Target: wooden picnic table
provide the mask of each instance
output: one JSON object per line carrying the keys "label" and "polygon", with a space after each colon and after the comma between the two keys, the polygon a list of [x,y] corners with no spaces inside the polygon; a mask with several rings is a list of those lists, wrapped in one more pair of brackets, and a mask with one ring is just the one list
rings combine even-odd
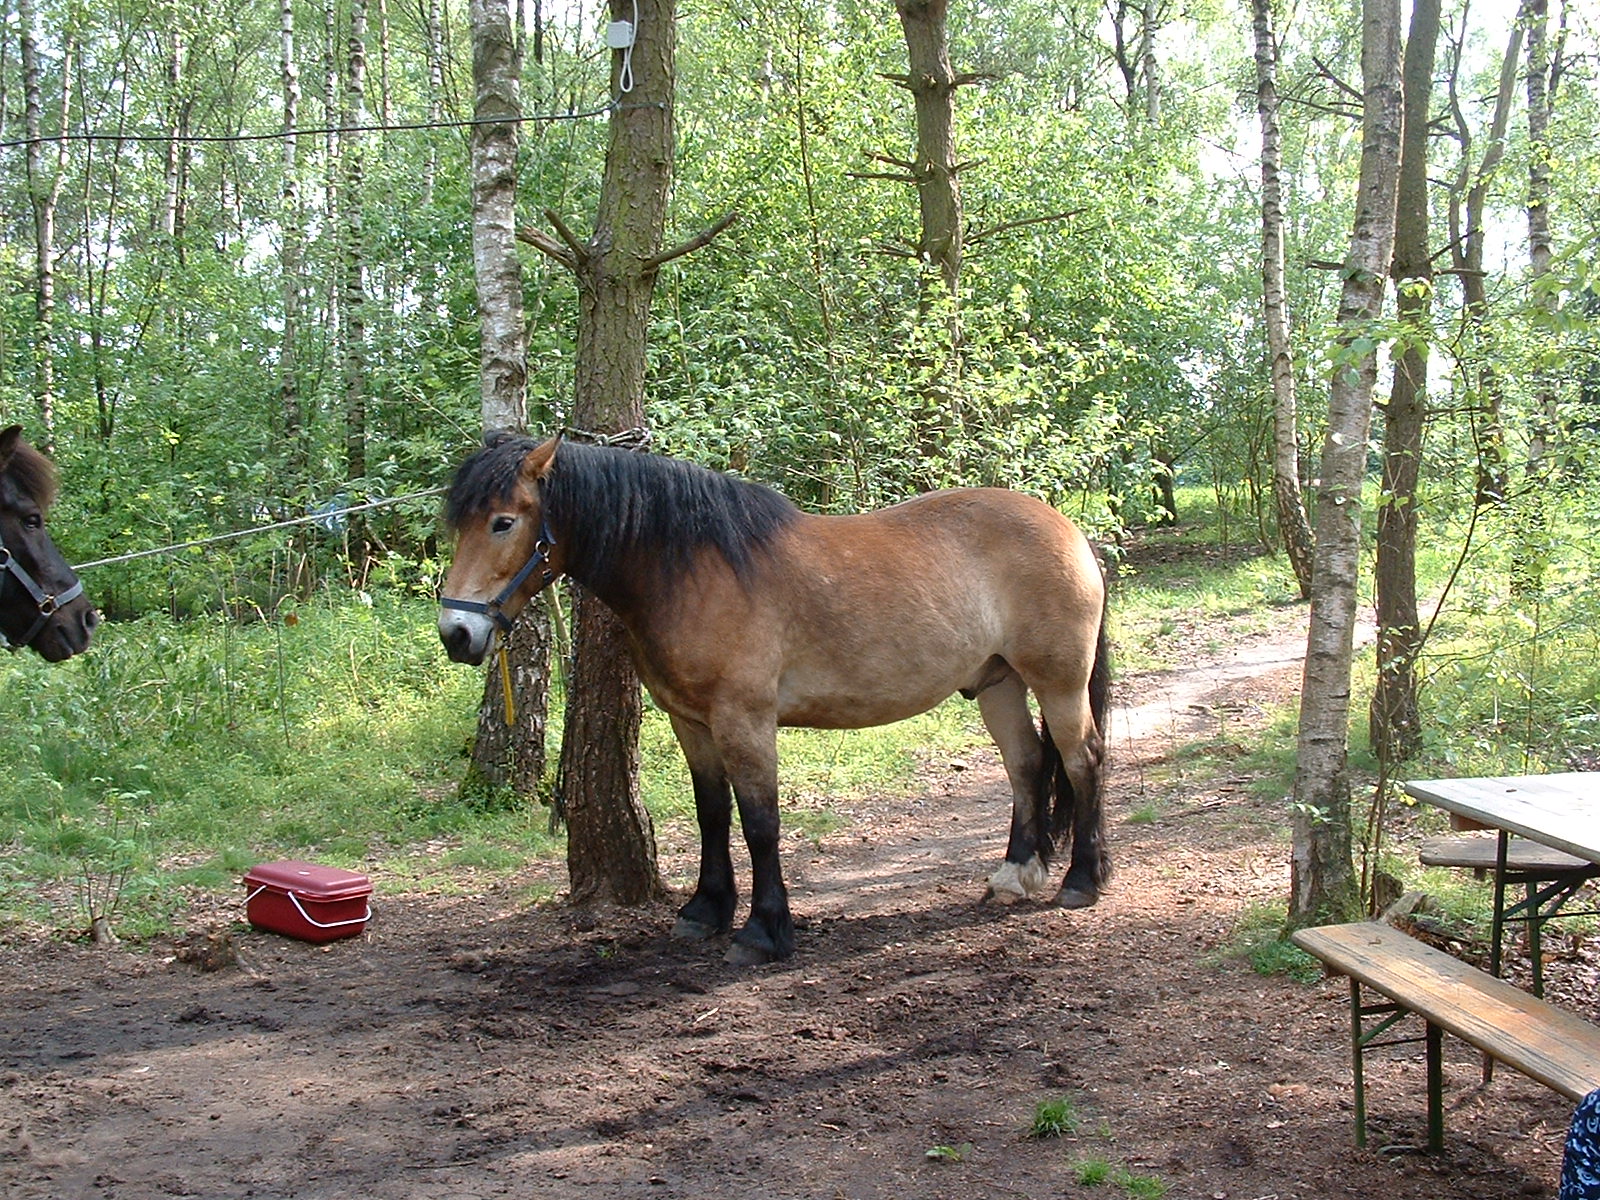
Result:
{"label": "wooden picnic table", "polygon": [[[1450,812],[1462,824],[1495,830],[1499,836],[1494,859],[1494,908],[1491,935],[1491,975],[1500,975],[1504,924],[1508,919],[1528,922],[1536,994],[1543,993],[1538,931],[1542,923],[1556,913],[1586,881],[1600,874],[1600,772],[1571,772],[1542,775],[1478,777],[1413,781],[1402,785],[1409,795]],[[1560,853],[1552,859],[1530,869],[1509,852],[1512,835]],[[1526,884],[1527,898],[1507,908],[1505,892],[1508,883]]]}
{"label": "wooden picnic table", "polygon": [[1572,772],[1531,776],[1505,776],[1414,781],[1403,784],[1407,794],[1489,828],[1524,837],[1600,865],[1600,772]]}
{"label": "wooden picnic table", "polygon": [[[1487,1084],[1492,1062],[1504,1062],[1575,1101],[1600,1085],[1600,1027],[1540,999],[1538,927],[1588,880],[1600,874],[1600,772],[1545,775],[1414,781],[1403,785],[1409,795],[1447,810],[1466,827],[1498,831],[1492,850],[1480,836],[1465,847],[1435,849],[1432,861],[1495,872],[1495,903],[1491,973],[1486,973],[1384,923],[1371,921],[1296,930],[1294,943],[1349,980],[1352,1060],[1357,1143],[1366,1145],[1365,1055],[1373,1049],[1418,1039],[1390,1036],[1390,1030],[1411,1017],[1423,1019],[1427,1075],[1427,1145],[1432,1152],[1442,1150],[1444,1130],[1442,1039],[1447,1031],[1483,1051]],[[1535,996],[1499,978],[1503,927],[1506,918],[1527,920],[1534,963]],[[1527,884],[1527,900],[1507,910],[1504,891],[1508,881]],[[1513,844],[1513,835],[1532,844]],[[1363,990],[1381,997],[1373,1003]]]}

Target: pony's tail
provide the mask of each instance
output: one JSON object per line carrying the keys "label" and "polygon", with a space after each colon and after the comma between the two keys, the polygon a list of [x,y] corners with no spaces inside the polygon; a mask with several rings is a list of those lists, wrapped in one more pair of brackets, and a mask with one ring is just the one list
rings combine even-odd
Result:
{"label": "pony's tail", "polygon": [[1071,832],[1074,866],[1086,865],[1097,889],[1109,882],[1113,867],[1105,845],[1104,816],[1101,792],[1111,695],[1111,657],[1104,605],[1088,685],[1091,716],[1097,733],[1084,748],[1091,765],[1087,795],[1079,797],[1064,766],[1064,760],[1047,724],[1040,720],[1045,756],[1043,767],[1046,797],[1050,813],[1048,847],[1058,852]]}
{"label": "pony's tail", "polygon": [[1107,609],[1104,603],[1097,637],[1096,654],[1089,681],[1089,691],[1091,714],[1102,743],[1101,755],[1105,755],[1103,745],[1107,741],[1112,679],[1111,658],[1106,616]]}

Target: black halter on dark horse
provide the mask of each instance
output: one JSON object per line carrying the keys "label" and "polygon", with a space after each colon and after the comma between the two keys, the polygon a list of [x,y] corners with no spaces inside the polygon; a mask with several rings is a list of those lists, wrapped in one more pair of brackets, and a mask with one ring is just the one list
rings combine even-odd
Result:
{"label": "black halter on dark horse", "polygon": [[[1096,554],[1074,524],[1038,499],[999,489],[957,489],[923,495],[884,510],[848,516],[808,515],[771,489],[664,457],[563,441],[497,437],[460,467],[445,507],[459,540],[441,601],[440,636],[453,660],[477,664],[538,588],[564,572],[612,607],[629,633],[640,677],[669,717],[690,769],[702,839],[700,878],[674,929],[679,936],[701,938],[731,931],[737,897],[728,841],[734,800],[752,863],[751,911],[728,954],[736,962],[770,961],[793,953],[794,929],[778,861],[777,727],[851,728],[885,724],[927,710],[958,691],[975,699],[1005,764],[1014,806],[1005,859],[989,879],[989,894],[1006,901],[1047,895],[1058,844],[1071,840],[1071,864],[1053,900],[1066,908],[1093,904],[1109,876],[1100,788],[1108,691],[1104,581]],[[1030,692],[1043,719],[1030,715]]]}
{"label": "black halter on dark horse", "polygon": [[45,516],[56,496],[55,470],[47,458],[21,439],[21,427],[14,425],[0,431],[0,637],[10,649],[32,648],[49,661],[61,661],[85,650],[99,618],[92,604],[84,597],[81,583],[54,545],[45,526]]}

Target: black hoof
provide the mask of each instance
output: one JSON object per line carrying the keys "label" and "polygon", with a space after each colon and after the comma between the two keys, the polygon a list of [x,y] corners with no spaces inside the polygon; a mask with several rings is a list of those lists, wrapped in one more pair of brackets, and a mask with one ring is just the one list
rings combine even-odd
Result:
{"label": "black hoof", "polygon": [[792,924],[786,913],[774,932],[759,916],[755,917],[736,933],[725,958],[728,963],[743,966],[758,965],[787,959],[794,953],[795,940]]}
{"label": "black hoof", "polygon": [[731,944],[724,957],[725,962],[731,965],[744,967],[764,965],[775,960],[770,952],[735,941]]}
{"label": "black hoof", "polygon": [[717,935],[720,931],[713,926],[679,915],[672,928],[671,935],[674,939],[692,941],[704,941]]}
{"label": "black hoof", "polygon": [[1058,893],[1056,897],[1056,904],[1062,908],[1073,909],[1079,909],[1093,906],[1099,898],[1099,894],[1096,890],[1064,886]]}

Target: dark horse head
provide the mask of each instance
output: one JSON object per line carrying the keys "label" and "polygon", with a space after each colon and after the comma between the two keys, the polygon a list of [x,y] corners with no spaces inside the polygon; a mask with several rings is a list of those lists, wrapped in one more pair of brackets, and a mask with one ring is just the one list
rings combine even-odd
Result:
{"label": "dark horse head", "polygon": [[21,426],[12,425],[0,431],[0,633],[11,648],[31,647],[49,662],[62,661],[87,649],[99,618],[92,604],[84,597],[81,583],[54,545],[45,527],[45,515],[55,496],[55,473],[49,461],[21,439]]}

